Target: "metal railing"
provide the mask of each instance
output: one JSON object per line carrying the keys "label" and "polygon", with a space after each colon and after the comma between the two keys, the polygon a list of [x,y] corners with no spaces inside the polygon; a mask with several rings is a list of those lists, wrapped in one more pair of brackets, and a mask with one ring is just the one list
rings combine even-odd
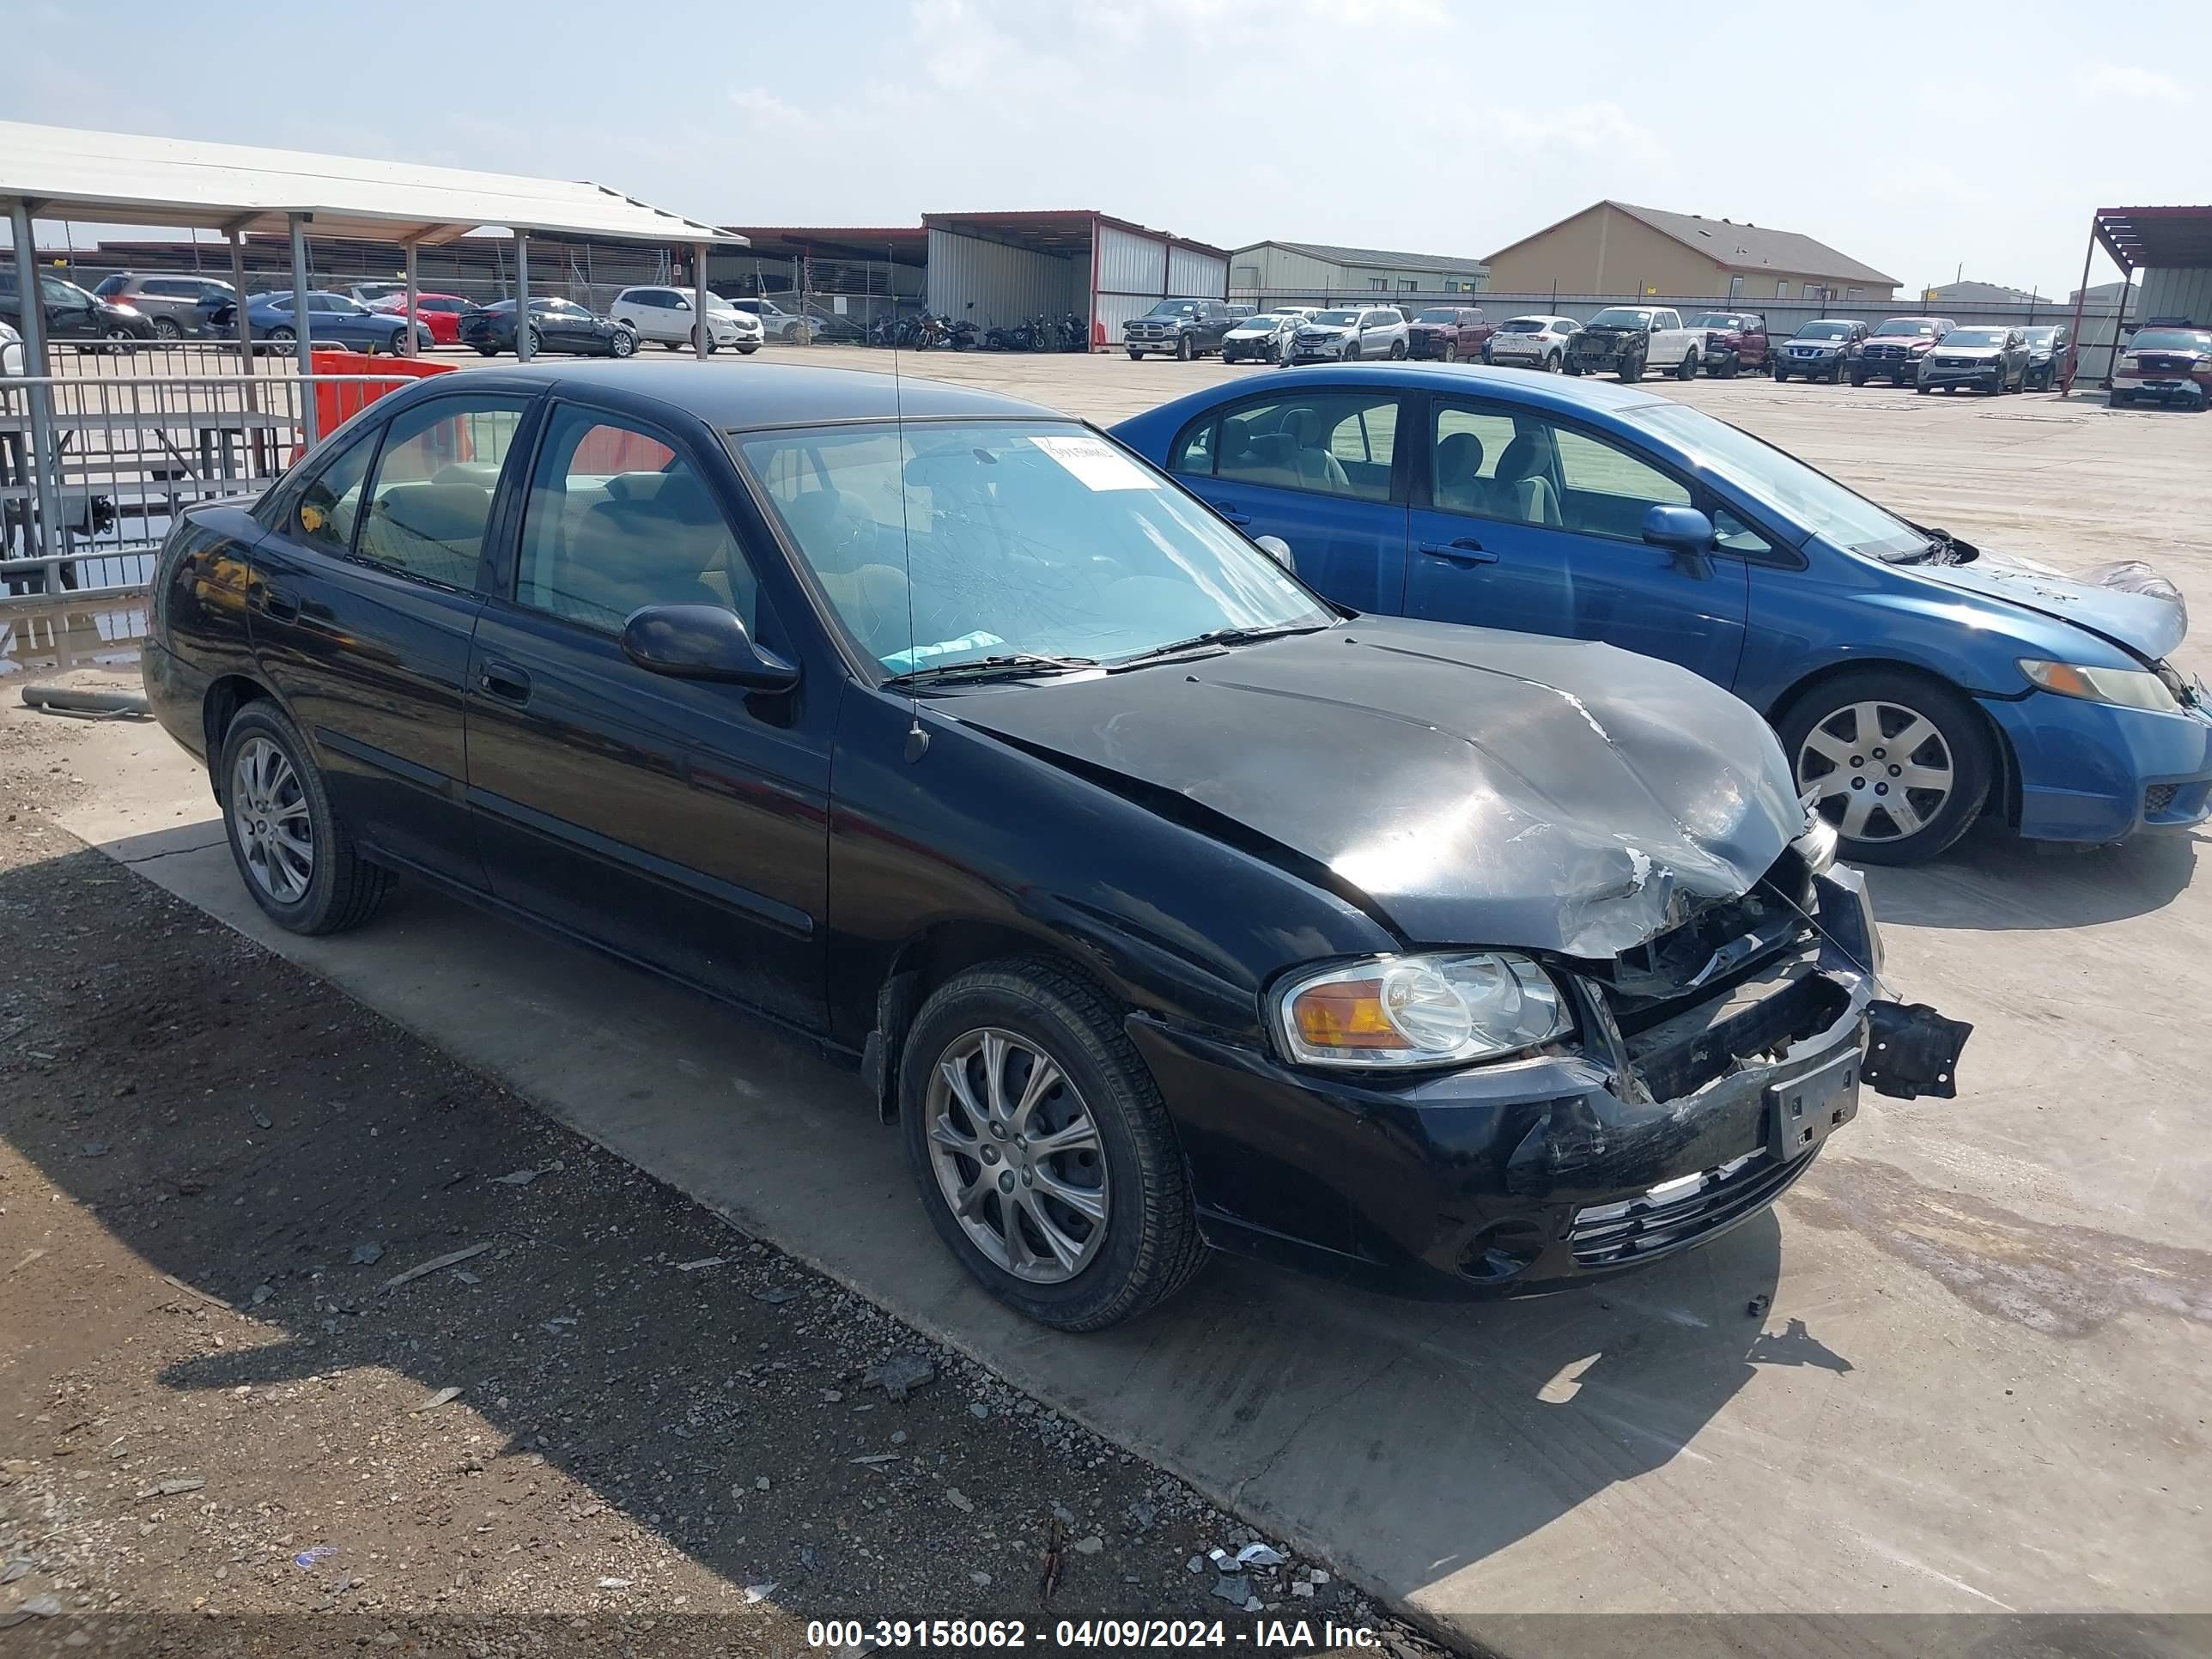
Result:
{"label": "metal railing", "polygon": [[[107,643],[120,647],[143,634],[143,597],[157,551],[179,514],[199,502],[258,494],[286,471],[314,430],[326,432],[382,393],[414,382],[410,376],[299,374],[289,360],[263,360],[258,373],[143,374],[147,348],[127,354],[89,356],[61,364],[66,373],[0,379],[0,657],[50,657],[62,665]],[[222,349],[186,347],[201,362],[221,361]],[[172,344],[158,355],[174,358],[181,349]]]}

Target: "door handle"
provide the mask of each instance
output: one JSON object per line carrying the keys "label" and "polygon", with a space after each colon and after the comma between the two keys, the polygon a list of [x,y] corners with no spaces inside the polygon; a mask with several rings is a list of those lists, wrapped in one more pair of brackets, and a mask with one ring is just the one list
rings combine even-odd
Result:
{"label": "door handle", "polygon": [[1485,549],[1474,538],[1463,538],[1449,544],[1423,543],[1418,544],[1418,550],[1423,554],[1445,562],[1465,566],[1494,563],[1498,560],[1498,553]]}
{"label": "door handle", "polygon": [[254,607],[277,621],[290,621],[297,618],[300,608],[298,605],[264,582],[256,581],[252,586],[248,596]]}
{"label": "door handle", "polygon": [[1249,516],[1236,510],[1226,503],[1213,503],[1218,514],[1224,520],[1233,526],[1244,526],[1250,523]]}
{"label": "door handle", "polygon": [[532,682],[529,674],[519,666],[495,659],[486,659],[479,664],[477,683],[480,689],[489,694],[518,704],[526,702],[531,696]]}

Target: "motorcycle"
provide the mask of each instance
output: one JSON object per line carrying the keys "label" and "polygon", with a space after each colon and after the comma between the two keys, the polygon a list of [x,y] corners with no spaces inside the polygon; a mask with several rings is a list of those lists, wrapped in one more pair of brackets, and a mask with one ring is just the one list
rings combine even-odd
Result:
{"label": "motorcycle", "polygon": [[946,345],[950,341],[950,319],[925,314],[919,321],[912,344],[916,350],[927,350]]}
{"label": "motorcycle", "polygon": [[1089,328],[1079,315],[1071,311],[1061,324],[1062,336],[1061,350],[1067,352],[1084,352],[1089,350]]}
{"label": "motorcycle", "polygon": [[994,326],[984,334],[983,349],[995,350],[1026,351],[1033,349],[1032,325],[1027,319],[1012,327]]}
{"label": "motorcycle", "polygon": [[948,316],[940,317],[939,321],[952,349],[956,351],[976,349],[980,343],[980,331],[976,324],[968,319],[956,322]]}

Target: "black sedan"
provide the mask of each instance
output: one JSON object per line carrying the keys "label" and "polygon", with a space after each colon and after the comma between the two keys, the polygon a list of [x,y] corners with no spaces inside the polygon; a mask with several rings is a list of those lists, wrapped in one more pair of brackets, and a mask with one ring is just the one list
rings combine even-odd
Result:
{"label": "black sedan", "polygon": [[1960,1029],[1874,998],[1880,951],[1869,903],[1754,712],[1689,672],[1602,645],[1341,613],[1160,471],[1054,411],[975,389],[797,367],[737,376],[690,364],[643,377],[569,366],[434,378],[372,404],[257,501],[187,507],[159,558],[143,673],[153,708],[172,736],[209,765],[243,884],[278,925],[315,934],[367,923],[396,877],[453,891],[755,1010],[856,1062],[903,1138],[921,1200],[947,1246],[994,1295],[1050,1326],[1095,1330],[1144,1311],[1183,1284],[1212,1245],[1388,1284],[1512,1294],[1596,1279],[1711,1237],[1765,1208],[1856,1110],[1861,1086],[1948,1092]]}
{"label": "black sedan", "polygon": [[[530,301],[530,346],[533,356],[544,351],[628,358],[636,351],[639,336],[629,325],[599,315],[572,301],[556,297],[532,297]],[[514,301],[501,301],[464,315],[458,332],[460,343],[489,356],[515,350]]]}
{"label": "black sedan", "polygon": [[[125,349],[136,343],[154,338],[153,320],[132,304],[103,299],[70,282],[42,272],[37,275],[42,325],[46,340],[77,343],[97,340],[109,343],[106,349]],[[11,268],[0,269],[0,318],[21,331],[24,325],[22,293],[15,271]],[[94,349],[80,343],[79,350]]]}

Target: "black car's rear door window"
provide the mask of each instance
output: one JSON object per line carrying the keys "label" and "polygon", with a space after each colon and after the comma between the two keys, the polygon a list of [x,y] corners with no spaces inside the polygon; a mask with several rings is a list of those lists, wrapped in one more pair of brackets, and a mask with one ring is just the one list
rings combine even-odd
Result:
{"label": "black car's rear door window", "polygon": [[500,472],[530,401],[525,397],[463,394],[438,398],[404,411],[390,423],[355,548],[356,557],[386,569],[457,590],[474,589]]}

